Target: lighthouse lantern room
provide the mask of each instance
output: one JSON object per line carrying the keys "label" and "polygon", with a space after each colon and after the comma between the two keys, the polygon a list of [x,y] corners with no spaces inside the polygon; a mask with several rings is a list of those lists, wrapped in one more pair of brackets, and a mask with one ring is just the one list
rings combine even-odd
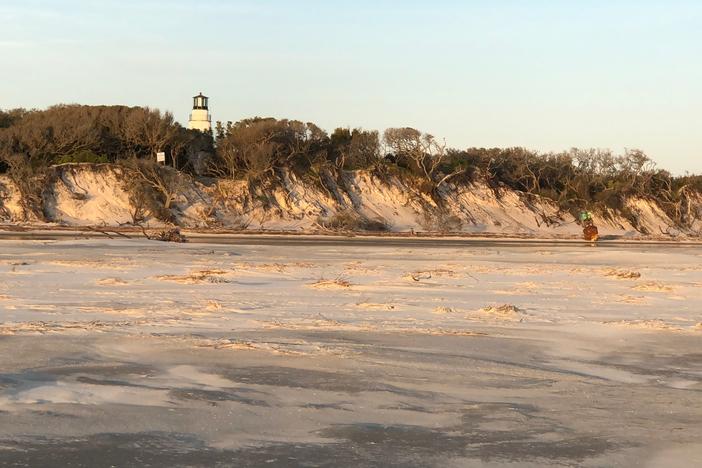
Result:
{"label": "lighthouse lantern room", "polygon": [[198,95],[193,97],[193,109],[190,115],[189,124],[189,129],[196,129],[202,131],[211,131],[211,118],[209,113],[208,102],[209,98],[200,93]]}

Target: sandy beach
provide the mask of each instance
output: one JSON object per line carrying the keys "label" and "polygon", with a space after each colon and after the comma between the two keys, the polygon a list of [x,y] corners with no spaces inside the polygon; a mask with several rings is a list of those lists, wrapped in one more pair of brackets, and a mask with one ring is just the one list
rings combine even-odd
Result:
{"label": "sandy beach", "polygon": [[702,253],[697,246],[641,245],[608,246],[478,243],[462,246],[321,243],[175,244],[123,239],[1,240],[0,249],[0,466],[434,466],[438,467],[581,466],[700,466],[702,462]]}

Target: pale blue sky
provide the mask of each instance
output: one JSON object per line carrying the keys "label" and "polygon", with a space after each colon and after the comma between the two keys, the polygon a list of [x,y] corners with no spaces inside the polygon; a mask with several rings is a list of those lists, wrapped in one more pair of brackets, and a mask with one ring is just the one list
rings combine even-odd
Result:
{"label": "pale blue sky", "polygon": [[337,126],[357,126],[381,130],[390,126],[412,126],[446,139],[449,146],[522,146],[547,151],[573,147],[642,148],[664,167],[677,173],[702,171],[702,0],[589,0],[426,0],[285,1],[203,0],[4,0],[0,2],[0,107],[44,107],[56,103],[148,105],[172,111],[185,125],[193,95],[200,91],[210,96],[214,120],[236,120],[254,115],[284,117],[312,121],[329,130]]}

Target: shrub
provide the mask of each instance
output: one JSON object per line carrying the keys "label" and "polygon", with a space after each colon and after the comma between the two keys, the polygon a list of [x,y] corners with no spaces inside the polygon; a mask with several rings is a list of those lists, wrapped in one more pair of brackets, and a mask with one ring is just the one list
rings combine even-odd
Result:
{"label": "shrub", "polygon": [[100,155],[96,154],[90,150],[82,150],[74,153],[61,156],[56,159],[56,164],[75,163],[107,163],[109,158],[105,155]]}

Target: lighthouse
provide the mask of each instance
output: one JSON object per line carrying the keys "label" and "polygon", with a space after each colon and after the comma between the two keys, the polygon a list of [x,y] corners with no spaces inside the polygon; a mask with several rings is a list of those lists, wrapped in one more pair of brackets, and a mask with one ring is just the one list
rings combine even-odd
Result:
{"label": "lighthouse", "polygon": [[211,131],[211,119],[208,106],[208,97],[203,95],[200,91],[198,95],[193,97],[193,109],[190,115],[189,124],[189,128],[199,130],[204,132]]}

